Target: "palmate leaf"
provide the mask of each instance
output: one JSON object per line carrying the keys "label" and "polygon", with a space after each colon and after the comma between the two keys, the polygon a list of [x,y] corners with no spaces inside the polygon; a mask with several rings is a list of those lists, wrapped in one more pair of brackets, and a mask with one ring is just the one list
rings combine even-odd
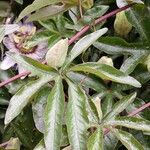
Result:
{"label": "palmate leaf", "polygon": [[90,63],[85,63],[77,65],[74,66],[70,68],[71,71],[84,72],[90,73],[95,75],[105,80],[109,80],[119,83],[131,85],[135,87],[141,87],[141,85],[137,80],[132,77],[131,77],[124,73],[111,66],[105,64],[101,64],[96,62],[88,62]]}
{"label": "palmate leaf", "polygon": [[90,150],[103,150],[103,129],[99,127],[98,129],[97,127],[97,129],[89,138],[87,142],[87,149]]}
{"label": "palmate leaf", "polygon": [[132,128],[132,129],[145,131],[150,132],[150,121],[146,120],[142,118],[130,117],[126,117],[126,116],[124,117],[117,117],[113,120],[108,121],[106,124],[117,126],[123,126],[128,128]]}
{"label": "palmate leaf", "polygon": [[9,124],[23,109],[29,102],[34,94],[39,91],[40,88],[48,82],[54,79],[56,77],[52,75],[50,77],[50,75],[48,76],[44,76],[38,79],[39,80],[32,81],[27,84],[20,89],[11,99],[9,103],[9,105],[6,112],[5,119],[5,125]]}
{"label": "palmate leaf", "polygon": [[127,106],[133,102],[136,97],[136,93],[134,93],[127,96],[124,96],[122,99],[115,103],[115,104],[112,109],[103,119],[103,120],[107,125],[107,123],[109,120],[113,120],[116,115],[117,115],[124,110]]}
{"label": "palmate leaf", "polygon": [[64,109],[64,103],[65,101],[63,87],[62,83],[62,79],[60,77],[56,79],[55,85],[52,89],[49,95],[47,100],[47,104],[46,106],[44,118],[45,122],[45,126],[44,139],[45,145],[47,150],[59,150],[60,148],[60,144],[62,132],[62,120]]}
{"label": "palmate leaf", "polygon": [[32,4],[26,7],[20,14],[17,20],[18,21],[19,21],[26,16],[35,11],[39,9],[48,5],[52,5],[53,4],[58,3],[62,0],[41,0],[43,1],[39,0],[35,0]]}
{"label": "palmate leaf", "polygon": [[129,133],[121,130],[115,129],[111,129],[112,133],[117,137],[128,150],[144,150],[144,149],[140,143],[132,136],[133,135]]}
{"label": "palmate leaf", "polygon": [[121,67],[120,70],[129,74],[133,71],[138,64],[149,54],[149,50],[148,52],[149,47],[148,45],[134,44],[130,44],[124,41],[123,39],[115,37],[103,37],[105,38],[101,38],[99,41],[94,43],[93,45],[98,49],[105,52],[105,53],[115,55],[130,55],[124,62]]}
{"label": "palmate leaf", "polygon": [[69,140],[71,145],[74,150],[82,150],[86,149],[86,137],[87,139],[86,133],[88,122],[87,114],[86,110],[86,106],[85,103],[87,98],[84,92],[79,86],[74,84],[70,81],[68,79],[69,89],[69,102],[67,107],[66,120],[68,134]]}

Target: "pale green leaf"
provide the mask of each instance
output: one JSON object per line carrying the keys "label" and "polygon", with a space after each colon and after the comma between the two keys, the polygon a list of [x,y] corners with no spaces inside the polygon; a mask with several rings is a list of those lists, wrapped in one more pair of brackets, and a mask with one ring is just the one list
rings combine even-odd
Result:
{"label": "pale green leaf", "polygon": [[101,128],[97,128],[97,129],[89,138],[87,142],[87,149],[90,150],[103,150],[103,129]]}
{"label": "pale green leaf", "polygon": [[146,120],[142,118],[130,117],[126,117],[126,116],[124,117],[117,117],[113,120],[108,121],[106,124],[117,126],[123,126],[128,128],[132,128],[132,129],[145,131],[150,132],[150,121]]}
{"label": "pale green leaf", "polygon": [[35,14],[31,14],[27,20],[29,22],[39,20],[47,19],[55,16],[68,10],[70,7],[69,5],[52,5],[42,8],[34,13]]}
{"label": "pale green leaf", "polygon": [[28,57],[18,54],[9,52],[9,53],[6,54],[13,59],[15,62],[16,60],[16,63],[21,65],[23,67],[28,71],[31,71],[32,73],[32,75],[36,75],[43,76],[43,75],[48,76],[52,74],[56,76],[56,70],[49,66],[42,64],[39,62]]}
{"label": "pale green leaf", "polygon": [[17,21],[19,21],[26,16],[35,11],[39,9],[48,5],[55,4],[55,3],[59,3],[61,1],[59,0],[35,0],[32,4],[26,7],[20,14]]}
{"label": "pale green leaf", "polygon": [[60,148],[60,144],[62,132],[62,121],[64,109],[64,104],[65,100],[63,88],[62,79],[60,77],[55,80],[55,85],[51,91],[49,95],[47,100],[47,104],[46,106],[44,118],[45,122],[45,126],[44,139],[45,145],[47,150],[59,150]]}
{"label": "pale green leaf", "polygon": [[134,94],[131,94],[127,96],[125,96],[120,100],[116,103],[115,104],[112,109],[104,118],[105,119],[103,119],[106,124],[107,124],[107,121],[110,120],[114,119],[114,117],[124,110],[127,106],[133,102],[136,97],[136,93],[132,93]]}
{"label": "pale green leaf", "polygon": [[82,150],[86,149],[86,134],[88,122],[87,114],[86,110],[86,106],[85,103],[87,98],[84,91],[78,86],[74,84],[70,81],[68,81],[69,87],[69,102],[67,108],[66,120],[67,128],[69,139],[71,145],[74,150]]}
{"label": "pale green leaf", "polygon": [[46,83],[52,80],[56,76],[50,75],[52,76],[48,75],[50,76],[44,76],[42,77],[37,80],[30,82],[21,88],[11,99],[8,107],[6,112],[5,119],[5,125],[9,124],[23,109],[29,102],[34,94]]}
{"label": "pale green leaf", "polygon": [[101,64],[94,62],[88,62],[90,63],[85,63],[73,66],[74,67],[70,68],[71,71],[84,72],[90,73],[95,75],[105,80],[109,80],[119,83],[131,85],[135,87],[141,87],[141,85],[137,80],[130,76],[129,76],[121,71],[116,69],[116,68],[113,67],[105,64]]}
{"label": "pale green leaf", "polygon": [[68,59],[66,61],[67,64],[71,63],[74,59],[78,56],[94,43],[97,39],[107,32],[109,30],[106,28],[102,28],[104,29],[101,29],[85,36],[76,43],[70,52],[69,55]]}
{"label": "pale green leaf", "polygon": [[141,144],[141,143],[136,140],[132,135],[132,134],[129,133],[124,131],[115,129],[111,129],[111,130],[115,135],[122,143],[128,150],[144,150],[144,149]]}

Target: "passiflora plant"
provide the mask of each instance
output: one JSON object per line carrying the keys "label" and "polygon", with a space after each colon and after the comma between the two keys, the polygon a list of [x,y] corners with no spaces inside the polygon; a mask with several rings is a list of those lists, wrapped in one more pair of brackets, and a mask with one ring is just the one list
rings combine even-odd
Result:
{"label": "passiflora plant", "polygon": [[[43,114],[39,114],[44,118],[42,122],[35,121],[36,126],[44,135],[43,140],[34,149],[41,149],[38,147],[43,147],[43,149],[51,150],[60,149],[60,147],[65,145],[61,145],[61,141],[64,136],[63,128],[67,128],[68,143],[67,141],[66,146],[70,144],[72,149],[82,149],[80,150],[89,149],[105,149],[104,136],[107,127],[113,135],[114,135],[129,149],[144,149],[140,143],[129,133],[121,129],[120,126],[143,131],[148,132],[150,131],[150,122],[142,118],[137,118],[129,116],[121,116],[119,115],[127,106],[133,102],[136,97],[136,93],[132,93],[123,97],[114,104],[111,109],[109,102],[103,105],[105,111],[102,112],[101,103],[98,97],[94,98],[89,95],[90,89],[98,92],[99,93],[108,93],[106,85],[106,82],[111,82],[125,84],[139,88],[141,85],[137,80],[123,72],[109,65],[98,62],[88,62],[79,64],[75,64],[73,60],[83,52],[99,38],[108,31],[106,27],[85,36],[79,40],[68,53],[68,39],[63,39],[56,43],[48,52],[46,56],[47,65],[42,64],[25,56],[12,53],[6,54],[18,63],[16,64],[20,64],[28,71],[30,71],[32,76],[37,76],[37,79],[28,83],[19,90],[11,99],[5,117],[5,124],[8,125],[17,115],[21,113],[24,107],[30,102],[32,102],[34,95],[38,95],[39,91],[46,85],[49,90],[46,102],[46,106],[42,108],[43,109]],[[34,99],[32,106],[36,121],[36,115],[40,113],[41,111],[38,106],[39,104],[44,103],[39,100]],[[68,89],[64,89],[64,84],[68,84]],[[48,86],[48,82],[53,85]]]}
{"label": "passiflora plant", "polygon": [[[90,29],[93,25],[94,31],[80,38],[73,46],[69,45],[75,42],[68,39],[64,32],[63,38],[59,35],[52,40],[46,54],[45,60],[46,64],[41,64],[38,60],[19,53],[8,52],[6,57],[17,63],[16,64],[28,72],[29,78],[20,81],[22,85],[14,92],[8,91],[14,95],[10,99],[6,112],[4,121],[6,128],[4,135],[14,135],[14,130],[17,135],[22,143],[27,149],[42,150],[106,150],[119,149],[122,145],[130,150],[144,150],[150,148],[146,143],[143,135],[149,135],[150,131],[150,121],[144,115],[137,112],[130,112],[135,109],[145,102],[138,97],[138,91],[144,83],[150,80],[149,72],[142,72],[135,68],[139,65],[144,64],[149,69],[149,23],[149,9],[139,0],[127,0],[117,1],[117,5],[121,7],[133,2],[142,4],[136,5],[132,8],[117,14],[114,24],[114,31],[121,37],[109,36],[109,29],[100,27],[97,31],[94,25],[99,21],[94,21],[98,16],[102,16],[108,10],[109,6],[95,6],[91,9],[95,2],[91,0],[85,0],[81,1],[75,0],[35,0],[32,4],[26,7],[19,15],[18,21],[28,15],[26,22],[42,19],[46,19],[66,11],[75,6],[80,8],[84,8],[85,14],[79,21],[74,19],[72,27],[76,30],[81,30],[76,26],[81,24],[81,20],[94,23],[83,28],[80,33],[85,29]],[[111,58],[104,56],[100,60],[84,61],[80,59],[91,49],[114,57],[123,55],[124,61],[119,64],[120,69],[115,68]],[[44,39],[48,40],[52,39],[46,31],[35,33],[35,36],[30,39],[31,41],[24,46],[26,48],[33,47]],[[138,32],[139,36],[137,41],[128,43],[124,40],[132,30],[133,26]],[[58,33],[54,29],[49,27],[49,24],[39,21],[40,24],[48,29],[53,35]],[[11,28],[11,32],[19,28],[17,24],[4,26]],[[14,142],[19,145],[18,138],[10,139],[9,144]],[[2,41],[5,35],[10,35],[5,33],[0,40]],[[66,20],[69,30],[71,28]],[[25,135],[31,135],[32,132],[32,138]],[[102,20],[101,21],[107,20],[107,17]],[[11,148],[8,144],[6,148]],[[104,4],[104,1],[99,2]]]}

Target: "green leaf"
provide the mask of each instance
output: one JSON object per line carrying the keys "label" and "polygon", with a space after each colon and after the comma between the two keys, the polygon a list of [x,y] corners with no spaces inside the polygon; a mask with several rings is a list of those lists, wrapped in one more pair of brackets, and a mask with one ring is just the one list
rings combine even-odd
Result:
{"label": "green leaf", "polygon": [[103,100],[102,107],[103,116],[104,116],[112,110],[114,102],[113,97],[113,95],[109,93],[107,93]]}
{"label": "green leaf", "polygon": [[101,51],[103,51],[108,54],[119,55],[123,55],[127,56],[129,55],[131,56],[127,58],[122,65],[120,70],[129,74],[130,73],[134,70],[137,65],[148,55],[149,51],[148,52],[149,47],[148,45],[134,44],[130,44],[123,40],[123,39],[115,37],[104,37],[99,40],[99,42],[95,42],[94,45],[95,47]]}
{"label": "green leaf", "polygon": [[129,20],[137,30],[140,34],[141,37],[143,41],[150,42],[150,35],[149,31],[150,21],[149,17],[150,15],[150,11],[146,6],[141,4],[142,5],[137,5],[133,6],[130,10],[126,12],[127,16]]}
{"label": "green leaf", "polygon": [[71,6],[67,5],[52,5],[42,8],[34,13],[35,14],[31,14],[27,20],[29,22],[39,20],[48,19],[53,17],[68,10]]}
{"label": "green leaf", "polygon": [[67,77],[71,79],[72,81],[81,85],[87,88],[87,87],[95,90],[98,92],[104,91],[106,89],[104,85],[104,82],[93,76],[89,74],[90,75],[84,75],[83,73],[69,72],[67,73]]}
{"label": "green leaf", "polygon": [[7,55],[13,59],[15,61],[23,67],[28,71],[31,71],[32,73],[32,75],[46,76],[50,76],[52,75],[56,76],[56,70],[46,65],[42,64],[39,62],[30,58],[19,54],[13,53],[9,53],[11,52],[7,53]]}
{"label": "green leaf", "polygon": [[67,107],[66,120],[67,128],[69,139],[71,145],[74,150],[82,150],[86,149],[86,133],[88,122],[87,114],[86,110],[86,106],[85,103],[87,98],[84,91],[78,86],[74,84],[70,81],[68,81],[69,87],[69,102]]}
{"label": "green leaf", "polygon": [[33,102],[32,105],[33,116],[36,128],[41,132],[44,133],[45,126],[44,123],[44,111],[46,106],[47,100],[48,94],[49,96],[50,87],[46,86],[44,86],[37,94],[35,97]]}
{"label": "green leaf", "polygon": [[44,76],[40,78],[37,80],[30,82],[21,88],[11,99],[8,107],[6,112],[5,119],[5,125],[9,124],[23,109],[28,103],[31,99],[34,94],[46,83],[52,80],[56,76],[50,75],[52,76],[48,75],[50,76]]}
{"label": "green leaf", "polygon": [[33,150],[46,150],[43,138],[36,146]]}
{"label": "green leaf", "polygon": [[94,62],[88,62],[90,63],[85,63],[74,66],[71,68],[70,69],[71,71],[84,72],[90,73],[95,75],[105,80],[109,80],[119,83],[131,85],[135,87],[141,87],[141,85],[137,80],[130,76],[129,76],[126,74],[122,72],[111,66],[104,64],[102,64]]}
{"label": "green leaf", "polygon": [[125,96],[120,100],[116,103],[115,104],[112,109],[104,118],[105,119],[103,119],[106,124],[107,124],[107,121],[110,120],[114,119],[114,117],[124,110],[127,106],[133,102],[136,97],[136,93],[132,93],[134,94],[131,94],[127,96]]}
{"label": "green leaf", "polygon": [[59,0],[41,0],[43,1],[39,0],[35,0],[32,4],[26,7],[20,14],[17,20],[17,22],[21,20],[23,18],[33,12],[39,9],[48,5],[55,4],[55,3],[59,3],[61,1]]}
{"label": "green leaf", "polygon": [[66,61],[67,64],[71,63],[74,59],[87,49],[89,47],[100,37],[108,31],[108,29],[106,28],[102,28],[104,29],[101,29],[85,36],[78,41],[74,46],[70,52],[69,55],[68,59]]}
{"label": "green leaf", "polygon": [[115,135],[122,143],[128,150],[144,150],[144,149],[140,143],[132,136],[133,135],[129,133],[124,131],[115,129],[111,129],[111,130]]}
{"label": "green leaf", "polygon": [[113,120],[108,121],[106,124],[117,126],[123,126],[128,128],[132,128],[132,129],[145,131],[150,132],[150,121],[146,120],[142,118],[130,117],[126,117],[126,116],[124,117],[117,117]]}
{"label": "green leaf", "polygon": [[89,120],[89,123],[93,124],[97,124],[99,121],[99,117],[97,109],[92,99],[90,98],[89,97],[86,101],[86,108],[88,115],[87,116]]}
{"label": "green leaf", "polygon": [[104,150],[114,150],[118,142],[118,140],[111,132],[107,132],[109,133],[105,134],[104,139]]}
{"label": "green leaf", "polygon": [[47,104],[46,106],[44,118],[45,122],[45,127],[44,138],[46,149],[53,150],[59,150],[60,148],[60,143],[62,132],[62,121],[64,109],[64,103],[65,101],[63,88],[62,79],[60,77],[55,80],[55,85],[52,89],[49,95],[47,100]]}
{"label": "green leaf", "polygon": [[61,145],[60,143],[61,147],[63,147],[69,145],[69,141],[68,136],[67,129],[66,125],[63,125],[62,129],[61,142],[60,141]]}
{"label": "green leaf", "polygon": [[87,142],[87,149],[90,150],[103,150],[103,129],[101,128],[97,128],[97,129],[89,138]]}

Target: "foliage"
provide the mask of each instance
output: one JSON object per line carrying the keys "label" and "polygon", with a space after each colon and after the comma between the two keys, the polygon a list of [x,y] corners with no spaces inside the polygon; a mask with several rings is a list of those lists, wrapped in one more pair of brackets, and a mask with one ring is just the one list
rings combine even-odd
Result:
{"label": "foliage", "polygon": [[[110,150],[114,149],[145,150],[150,148],[149,140],[150,126],[149,107],[141,113],[131,117],[130,113],[149,101],[149,82],[150,78],[149,67],[150,34],[149,30],[150,22],[150,6],[147,0],[144,4],[139,1],[131,7],[116,16],[106,20],[97,25],[95,20],[105,14],[107,14],[117,7],[115,0],[100,1],[88,0],[34,0],[31,4],[24,0],[17,0],[11,3],[0,2],[0,18],[1,22],[0,31],[0,38],[1,60],[6,55],[25,70],[31,74],[27,77],[10,83],[0,89],[0,128],[2,147],[5,149],[9,148],[14,149],[33,150],[58,150],[62,149],[83,150]],[[45,57],[47,64],[43,63],[32,58],[27,57],[26,53],[16,52],[11,52],[4,47],[3,40],[6,36],[11,37],[20,30],[19,22],[23,20],[27,22],[35,21],[37,28],[35,34],[24,41],[26,50],[35,48],[39,43],[46,42],[48,51]],[[14,67],[8,70],[0,70],[0,81],[6,80],[17,74],[17,69]],[[122,1],[118,4],[121,6],[128,2],[136,2],[135,0],[127,1]],[[22,11],[15,13],[13,7],[17,8],[19,5]],[[9,10],[8,13],[4,12],[1,3]],[[86,28],[90,29],[85,35]],[[72,38],[74,43],[70,45]],[[79,36],[73,35],[78,32]],[[9,18],[12,13],[14,17]],[[98,60],[103,57],[103,61]]]}

